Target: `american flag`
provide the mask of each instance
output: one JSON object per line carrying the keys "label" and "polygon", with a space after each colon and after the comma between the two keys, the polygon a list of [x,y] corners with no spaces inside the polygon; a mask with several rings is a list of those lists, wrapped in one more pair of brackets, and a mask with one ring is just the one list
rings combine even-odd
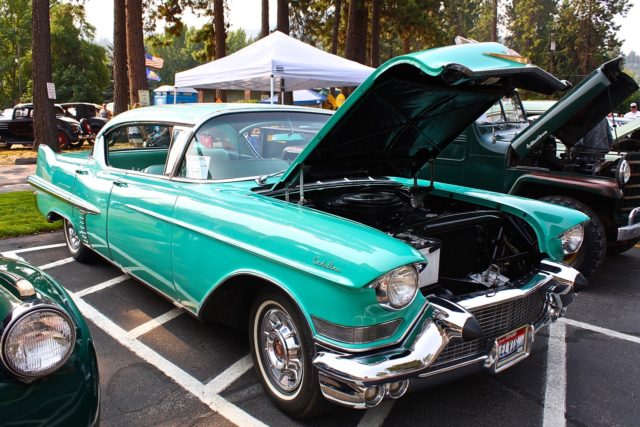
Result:
{"label": "american flag", "polygon": [[156,57],[150,54],[146,53],[145,54],[145,66],[157,69],[162,69],[164,64],[164,60],[162,58]]}

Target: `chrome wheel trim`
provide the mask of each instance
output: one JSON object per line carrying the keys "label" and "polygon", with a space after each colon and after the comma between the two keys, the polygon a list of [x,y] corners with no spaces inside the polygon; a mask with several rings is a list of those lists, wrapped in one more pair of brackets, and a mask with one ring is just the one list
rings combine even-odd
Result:
{"label": "chrome wheel trim", "polygon": [[272,392],[284,400],[292,400],[300,393],[304,375],[304,352],[300,342],[300,336],[291,318],[284,308],[274,301],[264,301],[256,312],[256,318],[254,322],[254,338],[259,368]]}
{"label": "chrome wheel trim", "polygon": [[71,223],[67,220],[65,223],[65,232],[66,240],[70,250],[75,253],[80,249],[81,242],[79,237]]}

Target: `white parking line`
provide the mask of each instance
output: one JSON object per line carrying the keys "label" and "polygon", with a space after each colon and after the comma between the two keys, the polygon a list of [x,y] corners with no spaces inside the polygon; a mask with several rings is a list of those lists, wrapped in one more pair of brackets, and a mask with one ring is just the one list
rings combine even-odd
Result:
{"label": "white parking line", "polygon": [[615,338],[632,342],[640,344],[640,337],[623,333],[613,330],[570,319],[562,319],[562,322],[568,325],[580,328],[589,330]]}
{"label": "white parking line", "polygon": [[125,274],[93,286],[82,290],[75,293],[76,297],[83,297],[89,294],[105,289],[109,287],[117,284],[129,279],[129,276]]}
{"label": "white parking line", "polygon": [[224,399],[224,398],[216,394],[205,397],[204,393],[205,387],[202,383],[168,360],[136,339],[82,299],[69,292],[83,315],[106,333],[135,354],[161,371],[184,389],[195,396],[217,413],[238,425],[265,426],[265,424]]}
{"label": "white parking line", "polygon": [[66,244],[64,243],[59,243],[57,244],[53,244],[41,246],[26,248],[10,251],[14,253],[15,254],[36,251],[48,249],[57,248],[66,246]]}
{"label": "white parking line", "polygon": [[363,416],[358,424],[358,427],[377,427],[382,426],[393,407],[396,401],[397,400],[391,400],[387,401],[384,401],[374,408],[368,409]]}
{"label": "white parking line", "polygon": [[184,312],[179,308],[175,308],[155,318],[150,320],[139,326],[129,331],[129,333],[132,337],[137,338],[143,335],[161,325],[175,318]]}
{"label": "white parking line", "polygon": [[38,269],[45,270],[67,264],[75,261],[76,260],[72,257],[68,257],[61,260],[46,264],[37,267],[40,268]]}
{"label": "white parking line", "polygon": [[249,354],[236,362],[204,386],[204,390],[205,398],[210,395],[220,393],[246,372],[253,367],[251,356]]}
{"label": "white parking line", "polygon": [[566,425],[565,413],[566,411],[566,325],[560,321],[549,325],[549,334],[547,354],[546,375],[546,382],[544,404],[543,427],[562,427]]}

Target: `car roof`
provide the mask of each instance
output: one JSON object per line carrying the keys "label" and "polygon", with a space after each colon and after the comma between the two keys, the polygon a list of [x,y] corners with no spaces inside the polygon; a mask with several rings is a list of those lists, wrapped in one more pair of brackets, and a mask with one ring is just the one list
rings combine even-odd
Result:
{"label": "car roof", "polygon": [[191,125],[195,125],[215,113],[253,110],[258,111],[281,110],[320,113],[325,113],[328,111],[315,108],[308,108],[285,105],[281,105],[241,103],[187,103],[185,104],[172,104],[143,107],[127,111],[117,115],[109,123],[109,127],[122,123],[139,121],[170,122]]}

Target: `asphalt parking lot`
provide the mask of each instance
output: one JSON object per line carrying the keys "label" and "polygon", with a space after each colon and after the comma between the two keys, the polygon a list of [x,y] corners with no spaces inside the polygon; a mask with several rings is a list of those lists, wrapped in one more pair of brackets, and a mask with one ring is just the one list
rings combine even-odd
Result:
{"label": "asphalt parking lot", "polygon": [[[0,255],[19,257],[47,271],[69,290],[90,324],[98,353],[102,394],[101,425],[106,426],[151,425],[165,426],[286,425],[300,424],[283,415],[268,401],[253,370],[246,335],[225,327],[199,322],[105,261],[83,266],[69,258],[61,232],[0,241]],[[397,401],[384,402],[381,406],[365,412],[339,408],[305,425],[366,426],[482,425],[553,426],[636,426],[640,417],[640,264],[640,248],[636,247],[622,255],[607,258],[604,266],[590,281],[590,288],[582,293],[570,308],[566,319],[542,331],[537,337],[532,355],[521,363],[496,376],[479,374],[433,388],[414,392]]]}

